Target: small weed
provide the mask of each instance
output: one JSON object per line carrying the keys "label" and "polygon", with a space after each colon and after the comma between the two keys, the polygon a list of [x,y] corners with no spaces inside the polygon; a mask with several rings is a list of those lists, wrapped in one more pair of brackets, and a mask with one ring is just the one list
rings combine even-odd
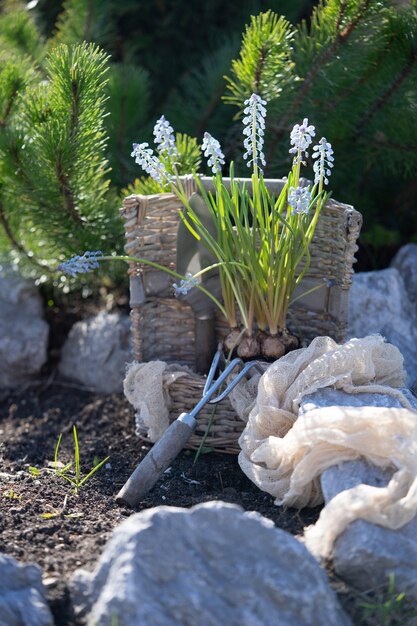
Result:
{"label": "small weed", "polygon": [[38,516],[42,518],[43,519],[49,519],[57,517],[61,515],[61,512],[59,511],[52,511],[54,512],[49,512],[43,513]]}
{"label": "small weed", "polygon": [[62,516],[66,519],[77,519],[81,517],[82,517],[83,513],[75,513],[63,515],[63,511],[57,510],[55,511],[43,513],[38,516],[42,518],[43,519],[49,519],[58,517]]}
{"label": "small weed", "polygon": [[[110,457],[108,456],[100,462],[94,464],[94,466],[86,476],[82,477],[80,463],[80,454],[79,445],[76,427],[73,425],[74,455],[74,463],[71,462],[61,468],[59,460],[58,462],[59,449],[62,437],[61,433],[59,437],[55,448],[54,463],[54,473],[68,481],[73,487],[76,494],[81,487],[81,486],[87,482],[93,475]],[[68,472],[75,464],[75,470],[73,476],[69,476]]]}
{"label": "small weed", "polygon": [[[59,436],[55,449],[53,462],[49,463],[50,467],[43,468],[39,469],[33,466],[28,467],[29,472],[33,477],[38,477],[43,473],[52,473],[64,479],[71,484],[75,493],[76,493],[110,457],[108,456],[101,461],[95,456],[93,462],[93,467],[86,476],[82,476],[81,471],[80,453],[79,444],[76,427],[73,425],[74,457],[74,461],[64,464],[59,460],[59,451],[62,438],[62,432]],[[48,518],[57,516],[61,512],[43,513],[42,517]],[[74,466],[74,470],[71,475],[69,472]]]}
{"label": "small weed", "polygon": [[416,607],[411,605],[404,592],[398,593],[395,589],[395,578],[392,572],[389,576],[388,586],[385,593],[373,601],[362,602],[358,605],[364,609],[363,619],[368,621],[366,623],[375,624],[379,626],[401,626],[405,624],[405,620],[410,619],[417,615]]}
{"label": "small weed", "polygon": [[9,490],[4,491],[2,495],[3,497],[15,500],[21,500],[22,498],[22,496],[17,494],[13,489],[9,489]]}

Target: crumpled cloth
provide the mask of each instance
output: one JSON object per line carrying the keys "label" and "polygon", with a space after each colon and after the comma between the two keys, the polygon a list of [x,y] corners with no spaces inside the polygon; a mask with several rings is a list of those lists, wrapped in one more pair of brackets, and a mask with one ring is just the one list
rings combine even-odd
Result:
{"label": "crumpled cloth", "polygon": [[152,443],[157,441],[169,425],[169,410],[171,405],[169,391],[169,387],[174,381],[190,372],[187,367],[176,364],[171,365],[161,361],[152,361],[143,363],[133,362],[128,366],[124,382],[124,393],[128,401],[132,404],[136,411],[136,433],[140,435],[146,435]]}
{"label": "crumpled cloth", "polygon": [[[339,494],[324,508],[316,525],[307,531],[305,536],[307,545],[314,554],[321,558],[329,556],[335,539],[352,520],[360,518],[392,528],[398,528],[412,519],[417,511],[417,414],[399,388],[404,385],[405,375],[402,355],[396,347],[389,344],[378,334],[360,339],[353,339],[340,346],[329,337],[318,337],[306,348],[291,352],[271,365],[260,379],[256,398],[245,428],[239,440],[240,447],[239,464],[246,475],[263,490],[274,496],[276,504],[297,507],[314,506],[323,502],[319,478],[324,469],[344,461],[364,457],[376,465],[396,469],[386,489],[362,485]],[[299,406],[303,396],[329,386],[351,393],[378,392],[398,397],[405,408],[397,409],[378,407],[329,407],[308,412],[298,417]]]}

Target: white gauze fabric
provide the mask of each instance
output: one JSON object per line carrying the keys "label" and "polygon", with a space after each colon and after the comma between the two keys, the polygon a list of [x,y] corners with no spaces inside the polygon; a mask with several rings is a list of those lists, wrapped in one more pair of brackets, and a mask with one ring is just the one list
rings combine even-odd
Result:
{"label": "white gauze fabric", "polygon": [[170,403],[169,386],[176,380],[191,370],[178,364],[170,365],[161,361],[151,361],[143,363],[132,362],[128,367],[124,381],[124,393],[128,401],[132,404],[136,411],[136,430],[138,434],[146,434],[151,442],[156,442],[169,425],[169,415]]}
{"label": "white gauze fabric", "polygon": [[[382,467],[392,466],[397,470],[388,486],[382,489],[364,485],[341,493],[324,509],[318,523],[306,535],[308,546],[318,557],[328,556],[335,539],[350,522],[359,517],[391,527],[403,525],[413,517],[417,509],[417,414],[399,389],[394,389],[404,385],[403,357],[397,348],[385,342],[381,336],[375,335],[360,339],[353,339],[340,346],[329,337],[318,337],[306,348],[289,353],[271,365],[260,379],[256,401],[239,441],[241,448],[239,463],[245,474],[263,490],[274,496],[277,504],[297,507],[314,506],[323,502],[319,479],[323,470],[342,461],[363,457]],[[331,386],[351,393],[380,392],[398,397],[405,409],[363,407],[331,407],[310,411],[298,418],[298,410],[302,397],[321,388]]]}

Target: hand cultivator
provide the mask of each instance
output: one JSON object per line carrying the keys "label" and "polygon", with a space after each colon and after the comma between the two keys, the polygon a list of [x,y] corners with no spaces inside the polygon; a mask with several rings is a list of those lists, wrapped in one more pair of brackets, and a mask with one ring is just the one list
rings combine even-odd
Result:
{"label": "hand cultivator", "polygon": [[[232,389],[245,377],[249,370],[255,367],[263,374],[264,369],[259,361],[250,361],[245,363],[239,358],[233,359],[229,364],[225,365],[222,345],[220,344],[211,364],[201,399],[190,413],[183,413],[173,422],[137,467],[116,497],[116,501],[121,504],[126,504],[132,507],[136,506],[140,501],[155,484],[161,475],[178,455],[189,440],[197,425],[197,415],[206,404],[215,404],[226,398]],[[232,372],[242,365],[244,366],[231,381],[227,383],[228,378]],[[216,372],[221,365],[225,366],[219,376],[215,379]],[[225,389],[221,390],[223,384],[227,385]],[[218,395],[214,395],[219,391]]]}

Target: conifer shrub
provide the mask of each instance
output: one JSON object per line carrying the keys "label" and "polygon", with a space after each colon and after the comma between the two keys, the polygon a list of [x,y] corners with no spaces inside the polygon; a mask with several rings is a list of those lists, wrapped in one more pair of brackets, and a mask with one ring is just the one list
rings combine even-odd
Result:
{"label": "conifer shrub", "polygon": [[266,153],[270,176],[275,176],[290,159],[282,141],[295,119],[306,117],[316,120],[325,136],[331,137],[338,165],[333,181],[334,196],[338,199],[352,204],[364,214],[364,233],[362,240],[376,256],[373,260],[378,262],[378,250],[417,239],[417,115],[417,2],[399,4],[383,0],[321,0],[308,21],[303,20],[295,27],[287,20],[271,11],[254,16],[245,30],[240,53],[233,62],[227,79],[228,85],[225,101],[236,108],[238,118],[242,117],[245,100],[254,90],[267,100],[271,118],[275,120],[272,130],[266,137]]}

